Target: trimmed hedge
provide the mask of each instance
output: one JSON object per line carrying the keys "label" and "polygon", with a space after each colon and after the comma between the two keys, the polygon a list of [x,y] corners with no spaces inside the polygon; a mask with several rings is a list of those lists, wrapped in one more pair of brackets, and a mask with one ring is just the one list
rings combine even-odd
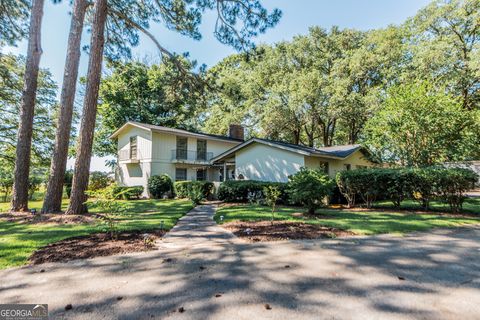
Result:
{"label": "trimmed hedge", "polygon": [[258,199],[264,199],[263,192],[264,188],[270,186],[276,186],[280,191],[280,202],[284,204],[289,203],[289,197],[287,191],[287,184],[278,182],[269,182],[250,180],[227,180],[229,181],[222,182],[218,190],[218,199],[227,202],[247,202],[253,198]]}
{"label": "trimmed hedge", "polygon": [[337,184],[341,192],[348,201],[349,206],[354,206],[360,198],[369,209],[373,202],[380,199],[389,199],[395,206],[399,207],[402,201],[408,198],[412,198],[419,202],[424,209],[429,209],[430,200],[437,199],[449,204],[452,212],[460,212],[465,197],[464,193],[473,187],[478,178],[477,174],[469,169],[459,168],[427,167],[425,168],[375,168],[363,169],[339,172],[336,178]]}
{"label": "trimmed hedge", "polygon": [[202,192],[204,198],[209,198],[213,194],[214,186],[213,182],[205,181],[193,181],[187,180],[189,181],[178,181],[174,183],[174,187],[175,193],[178,198],[189,198],[191,193],[194,188],[198,186]]}
{"label": "trimmed hedge", "polygon": [[168,175],[164,174],[162,175],[157,175],[151,176],[148,180],[148,191],[152,198],[159,199],[161,199],[164,195],[168,195],[169,196],[173,195],[173,183],[171,179]]}

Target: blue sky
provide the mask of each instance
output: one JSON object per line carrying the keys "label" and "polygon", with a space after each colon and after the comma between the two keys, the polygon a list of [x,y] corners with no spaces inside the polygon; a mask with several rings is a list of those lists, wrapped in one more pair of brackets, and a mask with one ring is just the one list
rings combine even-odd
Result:
{"label": "blue sky", "polygon": [[[391,24],[399,24],[415,14],[418,10],[428,4],[429,0],[279,0],[262,0],[263,5],[270,9],[277,7],[283,11],[283,15],[278,25],[256,39],[255,43],[273,43],[284,40],[289,40],[295,35],[308,33],[309,27],[317,25],[326,28],[336,25],[342,28],[353,28],[364,30],[386,27]],[[41,60],[41,66],[50,69],[57,83],[61,85],[70,20],[68,1],[55,5],[50,1],[46,1],[45,12],[42,29],[42,42],[43,54]],[[230,54],[234,53],[233,49],[221,44],[214,38],[212,33],[215,21],[215,16],[213,12],[209,12],[204,17],[201,29],[203,37],[199,42],[179,35],[160,26],[152,26],[151,31],[163,45],[171,51],[180,53],[189,52],[192,59],[196,59],[200,64],[205,64],[209,67]],[[134,57],[141,59],[148,57],[155,58],[158,54],[155,47],[149,39],[142,37],[139,46],[133,49]],[[7,51],[23,55],[26,51],[26,41],[22,41],[16,48],[7,48]],[[105,169],[103,159],[94,158],[92,162],[91,170],[100,170]],[[80,75],[86,74],[88,56],[84,53],[81,60]],[[87,44],[89,40],[89,35],[85,33],[82,41]],[[69,160],[69,167],[74,163]]]}

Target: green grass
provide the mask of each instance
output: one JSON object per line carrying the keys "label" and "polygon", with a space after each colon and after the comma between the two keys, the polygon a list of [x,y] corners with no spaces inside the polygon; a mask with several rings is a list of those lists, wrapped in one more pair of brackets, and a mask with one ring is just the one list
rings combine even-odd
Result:
{"label": "green grass", "polygon": [[[363,234],[368,235],[386,233],[392,233],[401,234],[414,231],[422,231],[439,227],[455,227],[463,225],[480,223],[480,218],[443,216],[434,214],[411,214],[399,212],[384,212],[372,210],[367,212],[358,212],[346,210],[334,209],[321,209],[316,212],[320,217],[303,217],[293,216],[294,213],[300,213],[305,211],[301,208],[289,207],[278,207],[274,220],[283,221],[289,221],[302,222],[337,228],[351,231],[357,234]],[[255,221],[270,220],[271,216],[269,207],[256,205],[239,205],[237,206],[223,207],[218,210],[215,216],[215,220],[219,223],[223,223],[233,221]],[[220,221],[220,216],[223,216],[223,221]]]}
{"label": "green grass", "polygon": [[[43,224],[34,224],[0,221],[0,269],[25,264],[32,253],[39,248],[48,244],[68,238],[106,231],[105,225],[100,222],[93,224],[67,224],[63,225]],[[162,220],[165,229],[171,229],[175,224],[177,220],[192,208],[190,201],[186,200],[136,200],[134,201],[118,201],[125,205],[128,210],[119,217],[119,230],[123,231],[144,230],[158,229]],[[39,209],[42,206],[40,201],[30,202],[30,207]],[[96,207],[91,207],[90,212],[95,213],[99,211]]]}
{"label": "green grass", "polygon": [[[464,200],[463,206],[462,213],[475,214],[480,215],[480,196],[475,198],[468,198]],[[437,212],[449,212],[450,210],[448,204],[438,201],[432,201],[430,205],[430,211]],[[400,209],[405,210],[420,210],[422,209],[419,203],[413,200],[408,199],[401,202]],[[391,201],[379,201],[374,204],[374,207],[379,208],[394,209],[393,205]]]}

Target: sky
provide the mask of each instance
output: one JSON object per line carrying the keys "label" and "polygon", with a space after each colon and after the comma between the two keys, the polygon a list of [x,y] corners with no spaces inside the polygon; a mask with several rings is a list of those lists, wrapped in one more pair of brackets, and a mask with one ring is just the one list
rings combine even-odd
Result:
{"label": "sky", "polygon": [[[295,35],[306,34],[310,26],[320,26],[327,29],[333,26],[363,30],[382,28],[392,24],[400,24],[413,15],[421,8],[428,4],[430,0],[262,0],[262,4],[268,9],[278,8],[282,10],[282,17],[277,25],[254,40],[258,44],[264,43],[269,44],[292,39]],[[41,58],[41,67],[49,69],[60,88],[62,82],[70,20],[70,13],[69,1],[64,1],[60,4],[53,4],[53,1],[46,1],[42,29],[42,44],[43,54]],[[235,53],[233,49],[218,42],[213,35],[214,24],[216,16],[213,12],[207,12],[204,17],[200,29],[203,36],[201,40],[197,41],[177,34],[158,25],[152,25],[150,30],[163,46],[171,51],[179,53],[189,52],[191,58],[210,67],[229,55]],[[141,37],[140,45],[132,50],[134,57],[140,59],[147,57],[154,58],[158,56],[158,52],[152,42],[147,37]],[[105,166],[105,158],[93,157],[90,170],[109,171]],[[5,51],[17,54],[25,54],[27,44],[25,40],[14,47],[7,48]],[[83,52],[80,65],[80,76],[85,75],[87,70],[88,56]],[[82,38],[84,45],[89,43],[89,34],[85,32]],[[74,159],[69,159],[67,166],[72,169],[74,163]]]}

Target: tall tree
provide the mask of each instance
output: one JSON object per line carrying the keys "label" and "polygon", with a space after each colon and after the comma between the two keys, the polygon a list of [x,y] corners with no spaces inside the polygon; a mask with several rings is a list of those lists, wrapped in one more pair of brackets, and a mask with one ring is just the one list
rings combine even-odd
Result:
{"label": "tall tree", "polygon": [[50,173],[45,197],[42,209],[42,213],[57,212],[61,211],[61,203],[63,192],[63,185],[68,155],[68,150],[73,113],[80,56],[81,38],[83,29],[85,13],[87,8],[88,2],[85,0],[75,0],[73,6],[73,10],[69,35],[67,51],[61,95],[60,100],[60,109],[57,123],[57,127],[54,151],[50,168]]}
{"label": "tall tree", "polygon": [[480,125],[478,121],[480,112],[476,110],[470,111],[464,110],[460,99],[444,93],[444,89],[440,89],[427,82],[395,86],[388,90],[388,94],[383,107],[367,124],[367,141],[372,150],[383,160],[409,166],[422,166],[451,161],[467,160],[471,155],[479,153]]}
{"label": "tall tree", "polygon": [[66,213],[82,213],[86,212],[86,207],[85,203],[86,199],[85,191],[88,185],[89,172],[94,131],[97,106],[98,94],[101,76],[101,72],[105,39],[104,33],[107,16],[107,0],[97,0],[95,3],[95,12],[93,18],[93,23],[91,39],[89,64],[87,75],[87,81],[83,109],[83,113],[77,146],[74,172],[75,172],[72,184],[71,200]]}
{"label": "tall tree", "polygon": [[[238,49],[245,48],[252,45],[250,38],[261,32],[265,32],[267,28],[274,26],[278,21],[281,14],[280,10],[275,10],[270,14],[261,5],[259,0],[211,0],[195,2],[187,0],[172,1],[166,0],[155,0],[157,15],[153,20],[167,16],[167,26],[180,32],[199,38],[198,26],[201,20],[201,16],[205,9],[216,9],[218,16],[215,31],[215,35],[219,41],[229,44]],[[77,153],[70,205],[66,213],[85,213],[87,209],[84,203],[86,199],[85,193],[88,183],[89,169],[95,123],[98,89],[101,73],[101,58],[92,59],[95,50],[104,50],[98,45],[104,43],[103,38],[94,42],[92,38],[90,62],[92,67],[92,73],[88,73],[86,96],[84,104],[80,137],[77,147]],[[152,39],[162,53],[173,58],[179,68],[185,71],[178,59],[164,48],[160,44],[147,30],[148,26],[148,19],[142,19],[136,21],[130,17],[128,10],[119,10],[115,7],[107,8],[111,14],[119,19],[121,29],[131,35],[129,28],[121,28],[122,24],[127,27],[134,28],[143,32]],[[97,32],[105,28],[106,14],[102,19],[94,19],[93,28]],[[144,10],[135,10],[133,14],[146,13],[142,18],[147,18],[151,8],[149,0],[138,4],[145,6]],[[111,37],[121,43],[120,38]],[[102,27],[97,26],[96,23],[103,23]],[[97,9],[94,17],[98,18]],[[96,5],[105,1],[99,0]],[[240,31],[236,29],[240,23]],[[102,7],[107,5],[106,0]],[[110,34],[115,36],[115,31]],[[119,45],[120,49],[126,48]],[[168,24],[169,20],[172,24]]]}
{"label": "tall tree", "polygon": [[409,20],[406,24],[411,34],[407,39],[411,45],[412,60],[414,72],[410,73],[412,79],[420,77],[436,82],[440,81],[446,84],[447,91],[461,98],[463,108],[470,110],[480,107],[480,0],[436,0],[418,12],[416,16]]}
{"label": "tall tree", "polygon": [[19,124],[16,148],[15,174],[11,211],[28,211],[28,180],[30,164],[31,145],[34,111],[38,79],[40,58],[42,53],[41,44],[41,26],[43,15],[44,0],[33,0],[30,19],[28,49],[27,55],[25,76],[24,77],[24,88],[22,96],[22,103],[20,111],[20,124]]}

